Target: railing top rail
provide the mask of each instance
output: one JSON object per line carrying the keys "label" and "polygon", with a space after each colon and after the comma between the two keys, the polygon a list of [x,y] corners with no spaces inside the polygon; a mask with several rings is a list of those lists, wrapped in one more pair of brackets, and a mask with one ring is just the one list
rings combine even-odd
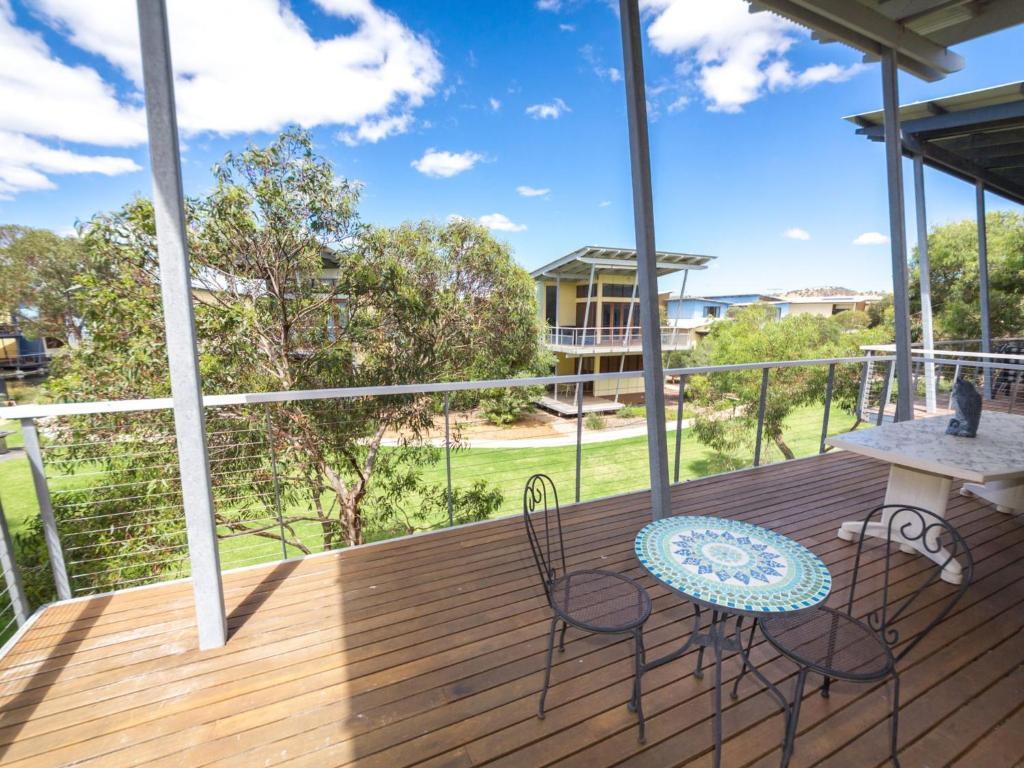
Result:
{"label": "railing top rail", "polygon": [[[320,389],[214,395],[204,395],[204,405],[208,408],[328,399],[467,391],[496,388],[562,385],[633,378],[637,375],[636,371],[488,380]],[[50,417],[167,410],[173,407],[172,398],[159,398],[52,404],[32,404],[0,408],[0,419],[20,420]],[[855,357],[756,362],[740,364],[664,369],[666,376],[686,376],[712,373],[836,364],[852,364],[868,362],[887,362],[895,359],[890,356],[861,356]]]}
{"label": "railing top rail", "polygon": [[[975,359],[947,359],[916,353],[912,355],[913,362],[933,363],[946,366],[957,365],[973,368],[992,369],[1016,371],[1024,371],[1024,364],[1018,363],[997,362],[985,362]],[[1020,358],[1024,362],[1024,356],[1003,356],[991,355],[1002,359],[1007,357]]]}

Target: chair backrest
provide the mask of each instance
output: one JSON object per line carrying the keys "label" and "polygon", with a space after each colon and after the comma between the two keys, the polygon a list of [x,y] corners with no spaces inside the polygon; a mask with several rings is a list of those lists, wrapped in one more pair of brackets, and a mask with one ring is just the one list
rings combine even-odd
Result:
{"label": "chair backrest", "polygon": [[[942,517],[930,511],[915,506],[892,504],[875,508],[864,520],[859,537],[847,609],[849,615],[854,616],[854,604],[858,590],[865,540],[873,540],[866,535],[869,523],[879,523],[885,527],[889,543],[879,542],[884,549],[881,576],[880,604],[867,615],[867,623],[888,646],[893,647],[903,642],[903,646],[895,656],[898,661],[948,615],[967,589],[973,577],[973,559],[965,541],[955,527]],[[916,561],[898,558],[897,564],[925,570],[924,578],[904,572],[898,573],[898,584],[894,580],[893,552],[902,540],[932,554],[946,553],[939,565],[915,554]],[[914,604],[926,612],[913,618],[917,623],[930,616],[930,620],[918,629],[903,636],[895,624],[914,613],[909,610]],[[939,581],[944,567],[953,560],[958,561],[962,569],[962,581],[958,586]],[[944,588],[944,594],[933,588],[937,584]]]}
{"label": "chair backrest", "polygon": [[533,556],[549,602],[551,598],[551,587],[558,575],[558,567],[563,575],[566,571],[560,511],[556,488],[551,478],[544,474],[533,474],[528,480],[524,490],[523,513],[524,521]]}

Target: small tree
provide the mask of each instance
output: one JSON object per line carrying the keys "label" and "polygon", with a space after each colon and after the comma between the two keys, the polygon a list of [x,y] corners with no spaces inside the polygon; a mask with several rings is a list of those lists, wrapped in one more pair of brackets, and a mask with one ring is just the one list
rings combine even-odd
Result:
{"label": "small tree", "polygon": [[[733,321],[717,323],[694,353],[694,365],[724,365],[741,363],[850,356],[857,355],[861,344],[882,342],[884,331],[850,332],[834,319],[809,315],[799,315],[776,319],[774,308],[753,305],[737,312]],[[722,372],[693,378],[687,390],[699,409],[693,428],[699,440],[723,455],[752,447],[757,428],[762,373],[755,370]],[[775,446],[785,459],[796,458],[784,435],[784,425],[788,416],[798,407],[823,400],[827,370],[825,366],[798,366],[771,370],[765,405],[762,439]],[[857,370],[837,369],[833,403],[853,411],[858,383]]]}

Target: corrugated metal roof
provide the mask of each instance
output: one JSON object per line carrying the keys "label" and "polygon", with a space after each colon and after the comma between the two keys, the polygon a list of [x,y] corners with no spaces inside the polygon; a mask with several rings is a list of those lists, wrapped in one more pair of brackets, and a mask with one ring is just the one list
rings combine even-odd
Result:
{"label": "corrugated metal roof", "polygon": [[864,52],[869,59],[877,58],[886,48],[895,50],[900,68],[926,80],[935,81],[961,69],[965,62],[949,46],[1024,23],[1024,0],[748,0],[755,11],[766,10],[810,29],[816,38],[824,42],[838,41]]}
{"label": "corrugated metal roof", "polygon": [[[927,164],[968,181],[982,181],[989,190],[1024,205],[1024,82],[1014,82],[998,86],[905,105],[899,111],[906,154],[920,153]],[[884,117],[881,109],[844,118],[858,127],[857,131],[873,141],[884,138]]]}
{"label": "corrugated metal roof", "polygon": [[[536,269],[530,275],[536,279],[543,277],[557,277],[569,279],[581,278],[586,279],[593,265],[596,274],[636,269],[637,257],[635,249],[594,246],[585,246],[567,255]],[[713,256],[664,251],[658,250],[656,254],[659,276],[687,269],[704,269]]]}

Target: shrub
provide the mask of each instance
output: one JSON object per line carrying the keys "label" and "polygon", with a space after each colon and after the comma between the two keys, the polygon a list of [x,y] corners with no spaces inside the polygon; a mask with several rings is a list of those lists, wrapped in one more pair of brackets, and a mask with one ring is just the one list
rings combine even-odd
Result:
{"label": "shrub", "polygon": [[586,428],[590,430],[600,430],[606,428],[606,422],[603,416],[597,413],[589,413],[585,419]]}
{"label": "shrub", "polygon": [[527,413],[532,411],[534,402],[541,394],[540,388],[534,387],[510,387],[490,390],[480,399],[481,413],[488,422],[498,426],[505,426],[515,423]]}

